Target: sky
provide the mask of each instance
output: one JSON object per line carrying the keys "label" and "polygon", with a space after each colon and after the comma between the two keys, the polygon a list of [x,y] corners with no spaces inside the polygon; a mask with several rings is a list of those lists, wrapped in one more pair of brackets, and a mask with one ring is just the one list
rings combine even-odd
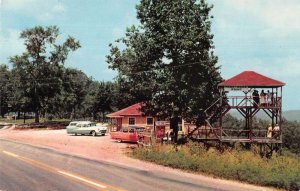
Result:
{"label": "sky", "polygon": [[[212,32],[214,36],[215,53],[218,57],[218,63],[221,67],[222,78],[227,79],[246,70],[252,70],[285,83],[283,90],[283,110],[291,110],[300,109],[300,65],[298,61],[300,61],[300,0],[207,0],[214,6],[211,13],[214,17],[212,21]],[[109,44],[124,36],[126,27],[137,24],[135,5],[140,2],[136,0],[0,0],[0,64],[9,64],[9,57],[20,54],[25,50],[23,42],[19,37],[22,30],[40,25],[45,26],[55,25],[59,27],[61,34],[59,41],[63,41],[69,35],[74,37],[80,41],[82,47],[69,55],[66,66],[80,69],[88,75],[99,81],[106,81],[113,80],[117,73],[109,69],[105,59],[109,52]]]}

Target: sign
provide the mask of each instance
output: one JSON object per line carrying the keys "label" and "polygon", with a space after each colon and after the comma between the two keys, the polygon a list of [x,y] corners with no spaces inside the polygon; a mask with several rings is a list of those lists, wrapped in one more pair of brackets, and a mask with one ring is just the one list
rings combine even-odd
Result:
{"label": "sign", "polygon": [[226,87],[225,86],[224,91],[239,91],[248,92],[248,87],[242,87],[238,86],[240,87]]}
{"label": "sign", "polygon": [[166,121],[155,121],[155,125],[158,126],[165,126],[166,125]]}
{"label": "sign", "polygon": [[165,126],[156,126],[156,137],[157,139],[164,138],[165,134]]}
{"label": "sign", "polygon": [[159,139],[163,138],[165,135],[165,129],[166,121],[156,121],[155,124],[156,128],[155,126],[156,131],[155,134],[156,134],[156,138]]}

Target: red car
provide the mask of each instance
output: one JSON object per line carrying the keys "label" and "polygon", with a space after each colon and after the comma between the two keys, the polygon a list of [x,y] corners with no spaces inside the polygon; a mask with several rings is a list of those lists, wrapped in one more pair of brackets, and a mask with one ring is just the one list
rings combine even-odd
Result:
{"label": "red car", "polygon": [[128,127],[123,127],[120,131],[114,132],[110,132],[111,138],[117,140],[119,142],[132,142],[137,143],[139,139],[139,138],[144,131],[145,128],[144,127],[130,126]]}

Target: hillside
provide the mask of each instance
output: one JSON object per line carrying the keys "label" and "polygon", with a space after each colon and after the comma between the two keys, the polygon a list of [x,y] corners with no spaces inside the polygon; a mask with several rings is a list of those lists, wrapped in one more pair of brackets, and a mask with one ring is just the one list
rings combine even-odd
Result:
{"label": "hillside", "polygon": [[284,118],[285,118],[290,121],[296,121],[300,122],[300,110],[291,110],[283,112],[283,114]]}

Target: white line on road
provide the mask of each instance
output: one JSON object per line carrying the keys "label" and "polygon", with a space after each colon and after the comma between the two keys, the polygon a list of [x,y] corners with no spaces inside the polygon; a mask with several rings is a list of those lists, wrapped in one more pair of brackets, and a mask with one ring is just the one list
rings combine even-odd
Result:
{"label": "white line on road", "polygon": [[[3,153],[7,155],[11,156],[20,160],[28,163],[32,165],[46,170],[54,173],[62,175],[71,179],[76,180],[80,182],[84,183],[91,186],[102,190],[105,189],[105,190],[109,188],[109,190],[114,189],[112,190],[124,191],[123,189],[109,185],[103,185],[98,182],[82,176],[80,175],[76,175],[59,169],[49,165],[33,160],[32,159],[21,156],[18,155],[4,150],[2,150]],[[0,151],[1,153],[1,149]]]}
{"label": "white line on road", "polygon": [[69,176],[70,177],[77,179],[82,181],[96,186],[102,188],[106,188],[106,186],[99,184],[89,180],[85,179],[69,173],[68,172],[60,171],[61,170],[57,171],[58,173]]}
{"label": "white line on road", "polygon": [[2,152],[8,155],[15,157],[15,158],[19,158],[19,155],[17,155],[13,153],[3,150]]}

